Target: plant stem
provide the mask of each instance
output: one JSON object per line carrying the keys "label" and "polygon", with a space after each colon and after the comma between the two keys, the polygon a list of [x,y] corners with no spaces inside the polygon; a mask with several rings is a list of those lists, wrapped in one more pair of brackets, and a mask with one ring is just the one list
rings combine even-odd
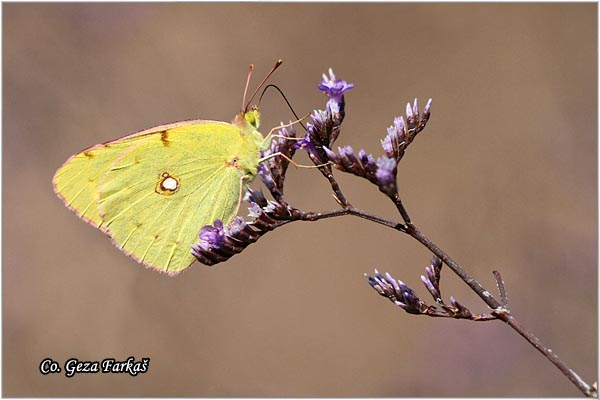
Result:
{"label": "plant stem", "polygon": [[526,330],[511,314],[507,313],[504,317],[499,315],[499,317],[530,343],[561,371],[586,397],[597,397],[597,390],[586,382],[564,362],[550,349],[543,345],[541,341],[532,333]]}
{"label": "plant stem", "polygon": [[334,193],[334,197],[337,203],[341,206],[346,209],[352,207],[343,194],[336,180],[333,175],[331,166],[329,164],[319,167],[319,171],[324,175],[329,182],[332,189]]}
{"label": "plant stem", "polygon": [[[467,272],[446,253],[421,232],[414,224],[410,223],[406,225],[382,218],[353,207],[323,212],[303,212],[296,210],[297,214],[290,220],[281,222],[286,223],[295,220],[314,221],[347,215],[353,215],[388,227],[408,234],[427,248],[438,257],[454,272],[490,307],[495,318],[505,322],[547,358],[551,362],[585,395],[589,397],[597,397],[597,390],[587,383],[552,351],[548,348],[532,333],[526,330],[516,318],[509,311],[507,305],[499,301],[475,279],[470,276]],[[506,299],[506,293],[502,293],[502,298]],[[500,279],[498,274],[495,274],[497,279]]]}
{"label": "plant stem", "polygon": [[290,222],[293,220],[314,221],[322,219],[330,218],[347,215],[353,215],[388,227],[405,233],[405,225],[388,220],[353,207],[341,209],[323,212],[302,212],[298,210],[294,211],[298,213],[292,220],[286,222]]}
{"label": "plant stem", "polygon": [[515,317],[514,318],[505,306],[499,302],[473,278],[468,275],[466,271],[434,243],[417,229],[412,223],[406,227],[406,233],[421,243],[444,262],[450,268],[470,287],[475,291],[484,302],[493,310],[495,315],[506,323],[524,338],[551,362],[585,395],[589,397],[597,397],[597,390],[587,383],[564,362],[550,349],[545,346],[534,334],[526,330]]}
{"label": "plant stem", "polygon": [[492,295],[492,294],[480,285],[478,281],[468,275],[466,271],[447,254],[428,238],[418,230],[415,225],[412,224],[407,226],[406,233],[421,243],[437,256],[465,282],[470,287],[479,295],[490,308],[497,309],[503,306]]}
{"label": "plant stem", "polygon": [[407,225],[411,224],[411,220],[406,210],[403,205],[398,193],[396,193],[395,196],[391,197],[392,202],[393,201],[397,208],[402,218]]}

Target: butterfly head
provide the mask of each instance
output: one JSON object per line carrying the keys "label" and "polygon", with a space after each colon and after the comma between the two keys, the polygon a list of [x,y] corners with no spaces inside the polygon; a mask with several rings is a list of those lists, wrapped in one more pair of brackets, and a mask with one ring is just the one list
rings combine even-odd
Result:
{"label": "butterfly head", "polygon": [[260,114],[257,107],[253,107],[251,110],[244,113],[244,118],[246,122],[256,129],[258,129],[260,122]]}
{"label": "butterfly head", "polygon": [[254,67],[251,63],[247,79],[242,102],[243,111],[235,117],[233,123],[244,130],[250,128],[255,131],[258,129],[260,120],[260,114],[257,106],[250,107],[250,105],[260,89],[266,83],[269,78],[282,63],[282,59],[278,59],[274,66],[271,70],[257,87],[246,103],[246,95],[251,77],[254,69]]}
{"label": "butterfly head", "polygon": [[254,107],[248,111],[243,111],[237,114],[236,115],[233,120],[232,123],[240,128],[242,132],[255,131],[257,130],[260,124],[260,113],[257,107]]}

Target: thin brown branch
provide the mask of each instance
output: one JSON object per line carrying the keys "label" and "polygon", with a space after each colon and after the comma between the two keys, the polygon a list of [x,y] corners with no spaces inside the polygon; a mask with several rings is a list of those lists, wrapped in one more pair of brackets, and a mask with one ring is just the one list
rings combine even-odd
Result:
{"label": "thin brown branch", "polygon": [[[434,243],[411,224],[407,228],[407,234],[414,238],[426,247],[434,254],[438,257],[462,279],[493,311],[497,318],[505,322],[525,339],[540,352],[551,362],[585,395],[589,397],[597,397],[597,390],[586,382],[576,373],[550,349],[543,344],[540,339],[531,332],[526,330],[515,317],[511,315],[506,304],[501,303],[493,297],[491,293],[481,286],[475,279],[468,275],[466,271]],[[503,300],[507,299],[503,283],[499,288]]]}
{"label": "thin brown branch", "polygon": [[496,280],[497,286],[503,306],[508,309],[508,298],[504,282],[499,271],[493,271],[494,276]]}
{"label": "thin brown branch", "polygon": [[404,221],[404,223],[408,225],[411,224],[411,220],[404,206],[403,205],[398,193],[396,193],[395,196],[391,197],[391,199],[394,203],[401,216]]}
{"label": "thin brown branch", "polygon": [[598,397],[597,389],[587,383],[563,361],[550,349],[543,345],[541,341],[532,333],[526,330],[513,316],[506,312],[505,316],[499,316],[499,318],[503,320],[531,344],[551,362],[587,397]]}
{"label": "thin brown branch", "polygon": [[474,291],[478,294],[491,309],[496,309],[502,306],[492,295],[491,293],[484,288],[475,279],[468,275],[466,271],[447,254],[428,238],[418,230],[418,228],[412,224],[406,227],[406,233],[407,233],[422,244],[438,257],[464,281]]}

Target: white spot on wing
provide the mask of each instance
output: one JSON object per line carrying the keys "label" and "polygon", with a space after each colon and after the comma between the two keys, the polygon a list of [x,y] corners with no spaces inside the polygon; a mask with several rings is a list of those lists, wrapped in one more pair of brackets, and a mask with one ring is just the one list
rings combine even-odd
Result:
{"label": "white spot on wing", "polygon": [[177,180],[169,176],[165,179],[163,181],[161,185],[163,189],[164,190],[168,190],[173,191],[177,189],[178,185],[178,184]]}
{"label": "white spot on wing", "polygon": [[179,188],[180,182],[178,178],[168,172],[164,172],[160,174],[158,182],[156,183],[155,192],[162,195],[171,195],[176,192]]}

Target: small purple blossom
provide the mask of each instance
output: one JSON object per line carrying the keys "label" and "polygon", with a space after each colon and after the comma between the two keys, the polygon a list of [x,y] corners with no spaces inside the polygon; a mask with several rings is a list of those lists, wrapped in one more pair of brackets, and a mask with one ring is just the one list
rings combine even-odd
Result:
{"label": "small purple blossom", "polygon": [[326,155],[336,168],[342,171],[351,173],[357,176],[365,178],[377,186],[384,193],[389,196],[393,196],[397,194],[397,186],[396,182],[397,168],[396,159],[385,156],[381,156],[376,162],[373,156],[362,149],[358,153],[358,157],[350,146],[338,147],[338,154],[327,148],[324,148]]}
{"label": "small purple blossom", "polygon": [[254,219],[256,219],[260,217],[263,213],[263,208],[259,206],[259,205],[255,203],[251,203],[251,205],[248,209],[248,216]]}
{"label": "small purple blossom", "polygon": [[381,295],[387,298],[398,306],[402,308],[407,312],[413,314],[425,314],[430,308],[422,301],[421,301],[414,291],[403,282],[399,280],[395,280],[388,272],[384,276],[375,269],[375,276],[365,275],[367,277],[369,285]]}
{"label": "small purple blossom", "polygon": [[202,263],[210,266],[225,261],[244,250],[250,244],[255,242],[264,232],[254,229],[241,217],[235,217],[229,224],[224,226],[222,220],[217,220],[211,225],[204,226],[199,235],[199,242],[191,246],[193,255]]}
{"label": "small purple blossom", "polygon": [[394,158],[398,163],[404,155],[407,147],[414,139],[419,132],[423,130],[430,116],[431,99],[427,102],[424,113],[420,115],[417,98],[412,105],[409,102],[406,107],[406,123],[402,116],[395,117],[393,125],[387,128],[387,135],[381,142],[382,147],[389,158]]}
{"label": "small purple blossom", "polygon": [[383,148],[388,157],[393,158],[398,162],[404,154],[404,150],[406,146],[405,135],[405,126],[404,121],[402,117],[395,117],[393,125],[387,128],[387,134],[385,138],[381,142]]}
{"label": "small purple blossom", "polygon": [[265,207],[267,204],[267,200],[264,195],[264,193],[260,190],[255,190],[251,188],[248,188],[248,189],[245,196],[244,197],[244,201],[246,201],[250,203],[251,204],[255,204],[260,207]]}
{"label": "small purple blossom", "polygon": [[352,147],[348,146],[343,147],[338,147],[338,155],[329,149],[326,149],[326,153],[329,159],[334,165],[338,169],[344,172],[348,172],[360,177],[365,178],[374,183],[377,181],[373,173],[378,169],[372,156],[367,154],[364,150],[359,150],[358,159]]}
{"label": "small purple blossom", "polygon": [[[290,161],[294,155],[297,148],[295,139],[296,137],[296,130],[291,124],[289,127],[283,127],[279,130],[277,135],[272,139],[270,147],[266,150],[260,153],[260,157],[266,160],[258,165],[257,172],[261,180],[273,196],[278,200],[283,201],[283,187],[285,178],[285,174],[289,165]],[[283,121],[280,125],[283,126]]]}
{"label": "small purple blossom", "polygon": [[414,102],[414,106],[417,111],[416,113],[414,113],[410,103],[407,103],[406,110],[406,115],[408,120],[413,119],[415,114],[418,115],[418,110],[417,103],[417,99],[415,99]]}
{"label": "small purple blossom", "polygon": [[260,163],[257,168],[257,172],[261,180],[267,189],[271,192],[277,191],[277,185],[273,176],[270,169],[266,163]]}
{"label": "small purple blossom", "polygon": [[439,288],[434,285],[428,278],[422,275],[421,276],[421,280],[425,286],[426,288],[438,303],[440,299],[441,301],[441,295],[439,291]]}
{"label": "small purple blossom", "polygon": [[371,177],[375,175],[377,170],[377,166],[374,158],[372,154],[367,154],[365,150],[361,149],[358,153],[358,158],[363,166],[367,174]]}
{"label": "small purple blossom", "polygon": [[394,196],[397,192],[397,186],[396,181],[397,169],[396,160],[385,156],[381,156],[377,161],[377,170],[376,174],[377,182],[379,189],[384,193],[389,196]]}
{"label": "small purple blossom", "polygon": [[441,295],[440,287],[441,269],[443,264],[441,260],[437,256],[433,256],[431,260],[430,265],[425,268],[426,272],[426,276],[421,275],[421,279],[425,286],[432,296],[437,303],[443,303]]}
{"label": "small purple blossom", "polygon": [[412,106],[409,102],[406,107],[406,129],[405,127],[406,134],[406,146],[408,146],[414,139],[418,133],[422,131],[425,127],[430,117],[430,111],[431,107],[432,99],[429,99],[422,114],[419,112],[418,103],[416,97]]}
{"label": "small purple blossom", "polygon": [[[306,153],[312,154],[316,153],[316,148],[314,143],[311,138],[311,134],[307,133],[304,137],[296,142],[294,146],[297,149],[303,149],[308,152]],[[307,124],[307,129],[310,133],[310,131],[313,127],[313,125],[309,124]]]}
{"label": "small purple blossom", "polygon": [[[406,110],[406,120],[401,116],[395,117],[392,125],[387,128],[387,135],[380,142],[386,156],[378,158],[376,163],[374,157],[361,149],[357,157],[351,147],[347,146],[338,148],[338,154],[334,153],[327,145],[323,145],[325,155],[337,169],[365,178],[377,185],[381,192],[391,197],[395,197],[398,193],[397,182],[397,168],[399,162],[405,154],[405,150],[417,134],[425,127],[430,115],[431,99],[427,102],[423,115],[419,113],[418,103],[415,98],[414,105],[408,104]],[[339,84],[340,88],[344,88],[344,84]],[[334,80],[333,74],[330,81]]]}
{"label": "small purple blossom", "polygon": [[[329,161],[324,147],[330,148],[337,138],[340,132],[340,127],[345,115],[345,110],[344,93],[353,88],[354,84],[336,78],[331,67],[329,70],[329,77],[324,74],[323,79],[318,85],[319,89],[327,95],[328,99],[325,110],[315,110],[311,115],[312,123],[307,123],[307,134],[301,141],[296,144],[295,148],[301,148],[305,150],[315,165],[321,165],[325,164]],[[329,174],[330,167],[321,167],[321,172],[326,175]]]}
{"label": "small purple blossom", "polygon": [[430,112],[432,101],[431,97],[426,104],[424,112],[424,115],[430,116]]}
{"label": "small purple blossom", "polygon": [[340,107],[340,102],[336,101],[337,100],[330,99],[327,103],[326,105],[327,111],[326,111],[328,115],[339,116],[341,112]]}
{"label": "small purple blossom", "polygon": [[340,103],[342,98],[343,94],[354,87],[354,83],[348,83],[345,81],[340,79],[336,79],[334,74],[332,68],[329,68],[329,78],[323,73],[323,80],[319,83],[318,88],[322,91],[327,94],[330,99],[337,103]]}
{"label": "small purple blossom", "polygon": [[202,228],[199,236],[200,242],[199,240],[198,246],[204,250],[209,250],[213,248],[219,247],[225,242],[225,237],[223,223],[220,219],[214,221],[213,225],[207,225]]}
{"label": "small purple blossom", "polygon": [[450,296],[450,304],[446,304],[441,296],[439,286],[442,262],[438,257],[434,256],[426,270],[427,276],[421,276],[422,281],[429,292],[433,297],[436,303],[435,305],[429,305],[420,299],[416,293],[402,281],[394,279],[389,273],[382,274],[375,270],[375,276],[366,275],[369,285],[380,295],[387,298],[397,306],[409,313],[438,317],[461,319],[467,319],[475,321],[486,321],[493,320],[498,318],[495,313],[489,314],[474,314],[466,307],[460,303],[452,296]]}
{"label": "small purple blossom", "polygon": [[313,120],[313,124],[309,124],[309,126],[312,125],[316,128],[315,129],[319,130],[323,129],[323,127],[327,122],[328,118],[328,114],[326,111],[320,110],[314,110],[311,114],[311,119]]}

